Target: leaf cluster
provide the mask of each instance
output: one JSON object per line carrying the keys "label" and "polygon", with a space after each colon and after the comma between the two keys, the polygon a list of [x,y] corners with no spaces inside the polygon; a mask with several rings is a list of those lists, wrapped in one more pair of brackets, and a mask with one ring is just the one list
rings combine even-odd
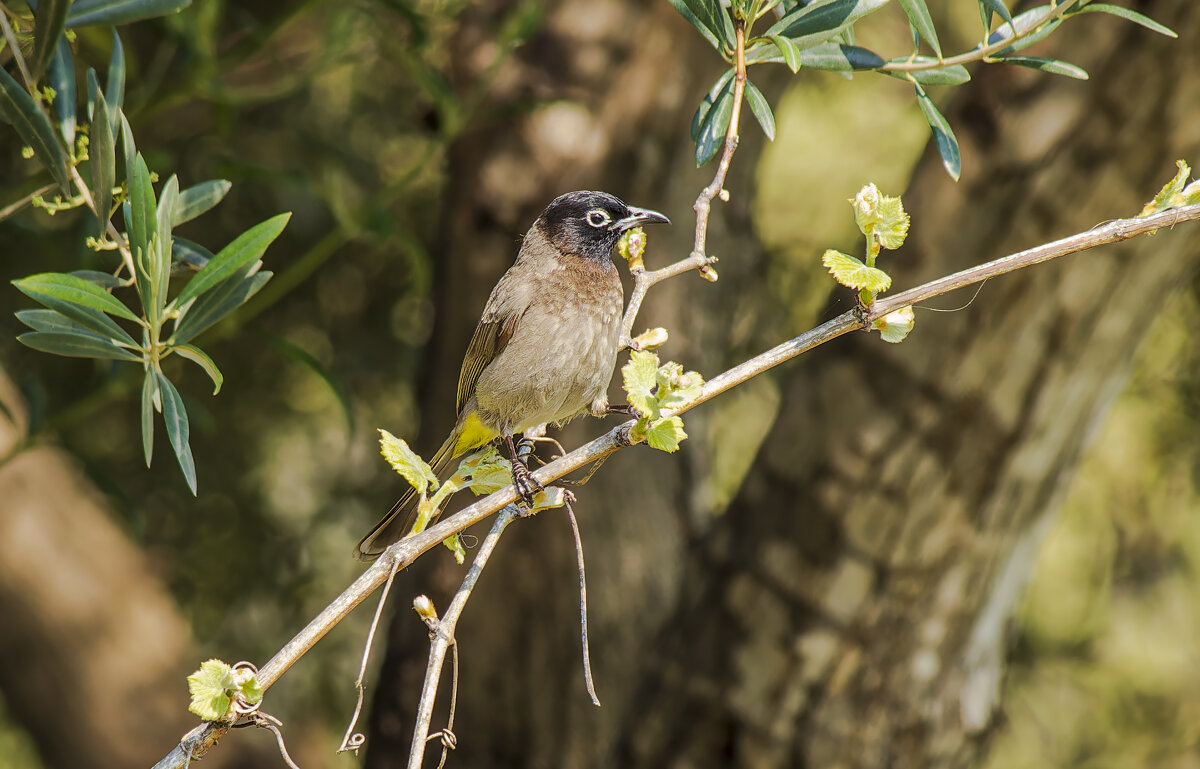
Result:
{"label": "leaf cluster", "polygon": [[[740,68],[769,63],[785,64],[794,74],[805,68],[838,72],[849,78],[854,71],[874,71],[910,82],[948,174],[957,180],[961,172],[961,157],[955,133],[926,90],[927,86],[954,86],[967,82],[971,77],[964,64],[976,61],[1010,64],[1085,80],[1088,74],[1076,65],[1055,59],[1018,55],[1018,52],[1046,38],[1068,18],[1085,13],[1104,13],[1125,19],[1174,38],[1175,32],[1138,12],[1118,6],[1086,0],[1059,0],[1034,7],[1013,16],[1004,0],[977,0],[982,28],[981,41],[972,49],[956,56],[945,56],[925,0],[898,0],[912,32],[913,51],[906,55],[887,58],[856,43],[855,27],[859,21],[888,4],[887,0],[670,0],[674,6],[730,66],[707,91],[693,117],[691,132],[697,166],[705,164],[720,152],[735,116],[735,83]],[[760,90],[747,78],[744,85],[745,100],[768,139],[774,139],[775,121],[770,104]],[[921,53],[923,44],[933,55]],[[766,28],[755,31],[760,21]]]}
{"label": "leaf cluster", "polygon": [[673,453],[687,437],[681,417],[673,415],[663,415],[663,411],[679,409],[699,396],[704,383],[703,378],[695,371],[684,371],[680,363],[670,362],[660,365],[657,354],[647,350],[635,350],[630,355],[629,362],[622,368],[623,384],[629,404],[639,413],[631,437],[636,441],[645,440],[652,448]]}
{"label": "leaf cluster", "polygon": [[[48,212],[84,205],[93,211],[100,235],[88,241],[95,252],[119,252],[122,261],[113,271],[81,270],[71,273],[44,272],[11,281],[15,287],[42,307],[18,312],[16,317],[31,330],[17,339],[33,349],[65,356],[129,362],[142,365],[141,424],[144,459],[149,466],[153,454],[154,412],[161,413],[171,446],[193,495],[196,491],[196,473],[189,442],[189,419],[182,397],[160,364],[173,353],[199,366],[211,379],[217,394],[224,378],[209,355],[191,342],[251,298],[272,276],[261,268],[261,255],[287,224],[288,214],[273,217],[243,233],[217,253],[173,235],[174,228],[205,213],[221,201],[232,186],[225,180],[212,180],[183,189],[173,175],[155,192],[156,177],[139,151],[122,108],[125,86],[125,56],[119,35],[112,31],[113,48],[103,89],[94,68],[86,69],[86,111],[78,112],[74,54],[67,28],[121,23],[181,10],[191,0],[44,0],[36,6],[33,22],[34,46],[25,87],[5,70],[0,70],[0,111],[49,173],[60,193],[53,203],[42,203]],[[35,79],[45,71],[54,115],[45,110]],[[171,276],[181,272],[189,277],[180,290],[171,298]],[[133,289],[133,309],[113,293]],[[118,183],[118,154],[122,159],[123,182]],[[119,210],[121,230],[112,219]]]}

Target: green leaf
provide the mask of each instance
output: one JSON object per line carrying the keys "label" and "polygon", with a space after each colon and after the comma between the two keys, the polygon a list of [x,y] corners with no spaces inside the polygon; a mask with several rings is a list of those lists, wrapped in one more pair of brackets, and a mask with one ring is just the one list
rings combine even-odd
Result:
{"label": "green leaf", "polygon": [[36,157],[47,168],[65,196],[71,194],[66,154],[52,125],[30,95],[4,70],[0,67],[0,112],[16,131],[23,142],[32,148]]}
{"label": "green leaf", "polygon": [[115,151],[110,118],[103,93],[97,92],[91,124],[90,148],[89,148],[94,201],[97,207],[98,220],[103,235],[108,223],[112,206],[112,192],[115,181]]}
{"label": "green leaf", "polygon": [[1062,16],[1046,22],[1046,18],[1056,9],[1050,5],[1042,5],[1024,12],[1013,18],[1009,28],[1002,27],[988,37],[988,44],[993,45],[1015,37],[1021,37],[1011,45],[995,53],[994,56],[1001,57],[1033,45],[1048,36],[1062,21]]}
{"label": "green leaf", "polygon": [[153,453],[154,433],[154,422],[155,402],[157,398],[157,378],[154,370],[147,370],[144,375],[141,397],[141,428],[143,449],[146,466],[150,468]]}
{"label": "green leaf", "polygon": [[[149,249],[150,241],[156,229],[156,206],[154,192],[147,165],[142,155],[138,152],[135,156],[127,157],[127,182],[129,187],[130,219],[127,223],[131,249],[135,255],[141,250],[147,274],[138,276],[138,286],[144,303],[148,301],[152,295],[149,281],[152,275],[149,268]],[[142,289],[143,277],[146,281],[146,290]]]}
{"label": "green leaf", "polygon": [[124,304],[97,286],[76,276],[60,273],[41,273],[12,281],[13,285],[28,296],[45,304],[45,299],[50,298],[88,307],[133,321],[139,320]]}
{"label": "green leaf", "polygon": [[384,429],[379,429],[381,453],[394,470],[403,477],[423,497],[426,492],[437,488],[439,484],[437,477],[430,466],[403,441]]}
{"label": "green leaf", "polygon": [[872,322],[872,328],[879,331],[883,340],[892,343],[898,343],[904,340],[911,331],[915,323],[915,316],[912,306],[906,306],[890,313]]}
{"label": "green leaf", "polygon": [[991,14],[998,14],[1003,20],[1011,25],[1013,21],[1011,14],[1005,3],[1001,0],[979,0],[980,11],[984,18],[985,31],[990,30],[991,22]]}
{"label": "green leaf", "polygon": [[766,98],[754,84],[747,80],[744,94],[751,112],[757,120],[768,140],[774,141],[776,127],[771,107]]}
{"label": "green leaf", "polygon": [[178,178],[172,174],[163,186],[159,196],[155,225],[155,238],[150,253],[151,257],[149,261],[154,283],[154,294],[157,303],[155,318],[162,316],[157,312],[165,305],[171,269],[172,239],[171,230],[179,199]]}
{"label": "green leaf", "polygon": [[[888,75],[905,80],[911,79],[923,85],[959,85],[971,80],[968,70],[963,65],[944,65],[936,68],[911,71],[885,71]],[[888,64],[921,63],[936,64],[937,60],[931,57],[920,56],[916,57],[901,57],[891,60]]]}
{"label": "green leaf", "polygon": [[723,73],[714,84],[694,114],[691,126],[691,138],[693,142],[698,140],[705,119],[719,95],[725,91],[729,82],[734,76],[736,71],[733,67]]}
{"label": "green leaf", "polygon": [[[886,63],[884,59],[868,49],[852,45],[829,42],[799,51],[800,66],[818,70],[844,72],[875,69],[882,66]],[[772,45],[758,45],[747,52],[747,64],[770,62],[787,63]]]}
{"label": "green leaf", "polygon": [[209,356],[199,348],[192,345],[183,344],[170,347],[169,350],[178,354],[182,357],[195,363],[201,367],[210,378],[214,385],[213,396],[217,395],[223,383],[223,376],[219,369]]}
{"label": "green leaf", "polygon": [[75,140],[77,123],[76,106],[77,95],[74,58],[69,42],[64,35],[60,37],[49,66],[47,77],[48,83],[55,91],[54,108],[58,118],[60,131],[67,145],[72,146]]}
{"label": "green leaf", "polygon": [[734,48],[735,32],[728,13],[718,0],[670,0],[672,6],[700,32],[710,44],[719,50],[723,47],[728,51]]}
{"label": "green leaf", "polygon": [[1153,199],[1144,206],[1139,216],[1145,216],[1176,207],[1181,204],[1179,198],[1182,194],[1188,182],[1191,172],[1190,165],[1185,161],[1181,159],[1176,161],[1177,173],[1167,184],[1163,186]]}
{"label": "green leaf", "polygon": [[31,309],[15,312],[17,319],[35,331],[54,333],[65,333],[90,336],[102,341],[111,342],[110,338],[105,334],[101,334],[90,328],[55,310],[47,309]]}
{"label": "green leaf", "polygon": [[922,87],[918,83],[915,87],[919,105],[932,131],[937,148],[942,158],[944,166],[951,177],[957,182],[961,174],[961,157],[958,142],[947,120],[937,108]]}
{"label": "green leaf", "polygon": [[174,262],[185,265],[195,271],[199,271],[214,258],[213,254],[201,245],[189,240],[174,236],[172,246],[172,258]]}
{"label": "green leaf", "polygon": [[770,35],[769,38],[781,55],[783,61],[793,73],[797,73],[801,67],[800,50],[790,39],[779,35]]}
{"label": "green leaf", "polygon": [[93,270],[75,270],[68,274],[78,277],[103,289],[111,289],[122,285],[121,279],[109,273]]}
{"label": "green leaf", "polygon": [[858,19],[877,10],[887,4],[888,0],[816,0],[808,5],[798,6],[786,14],[765,32],[763,36],[780,35],[790,38],[800,49],[807,49],[829,40],[848,30]]}
{"label": "green leaf", "polygon": [[822,263],[839,284],[854,289],[863,289],[876,293],[887,290],[891,284],[891,278],[883,271],[873,267],[869,267],[856,258],[833,249],[826,249],[822,259]]}
{"label": "green leaf", "polygon": [[188,417],[182,398],[172,383],[160,373],[156,373],[162,400],[162,411],[168,437],[186,481],[193,495],[197,495],[197,481],[193,455],[189,445],[190,431]]}
{"label": "green leaf", "polygon": [[658,389],[654,395],[659,409],[671,409],[676,410],[685,406],[695,400],[701,393],[704,382],[704,378],[694,371],[684,372],[681,364],[671,361],[659,367],[656,374]]}
{"label": "green leaf", "polygon": [[695,156],[697,167],[704,165],[721,151],[724,145],[726,133],[731,119],[733,102],[732,81],[729,81],[717,97],[713,107],[709,110],[703,119],[696,142]]}
{"label": "green leaf", "polygon": [[649,351],[635,351],[630,354],[629,360],[622,369],[623,383],[628,403],[644,416],[656,416],[658,412],[658,403],[652,392],[657,387],[658,355]]}
{"label": "green leaf", "polygon": [[176,322],[176,329],[168,341],[172,344],[183,344],[188,342],[246,302],[267,283],[273,274],[268,271],[261,271],[248,276],[236,275],[222,282],[215,288],[196,300],[194,304]]}
{"label": "green leaf", "polygon": [[39,80],[55,54],[65,26],[70,0],[40,0],[35,7],[34,44],[31,59],[29,63],[30,73],[35,82]]}
{"label": "green leaf", "polygon": [[1173,38],[1178,38],[1177,33],[1170,28],[1136,11],[1126,8],[1109,4],[1099,3],[1091,3],[1068,11],[1066,15],[1073,15],[1081,13],[1094,12],[1104,13],[1116,16],[1138,24],[1160,34]]}
{"label": "green leaf", "polygon": [[1061,75],[1080,80],[1087,80],[1089,76],[1087,72],[1080,67],[1061,60],[1037,57],[1008,56],[998,58],[999,61],[1042,71],[1047,73]]}
{"label": "green leaf", "polygon": [[210,290],[230,276],[241,272],[254,263],[258,261],[269,245],[282,231],[290,218],[290,213],[278,215],[256,225],[240,235],[216,255],[189,281],[175,301],[175,306],[182,307],[189,301]]}
{"label": "green leaf", "polygon": [[180,11],[191,4],[191,0],[75,0],[67,19],[67,27],[77,27],[95,25],[116,25],[161,16]]}
{"label": "green leaf", "polygon": [[681,442],[688,437],[683,428],[683,422],[677,415],[658,419],[650,422],[646,429],[646,441],[649,446],[660,451],[674,452],[678,449]]}
{"label": "green leaf", "polygon": [[125,348],[119,347],[108,340],[91,333],[34,331],[18,335],[17,340],[30,348],[63,356],[120,360],[138,362],[142,360],[141,356]]}
{"label": "green leaf", "polygon": [[183,190],[179,195],[179,202],[174,214],[172,224],[176,226],[193,219],[211,209],[221,201],[232,187],[231,182],[224,180],[210,180]]}
{"label": "green leaf", "polygon": [[225,717],[229,711],[237,686],[231,666],[221,660],[211,659],[201,664],[198,670],[186,678],[191,698],[188,710],[205,721],[214,721]]}
{"label": "green leaf", "polygon": [[61,292],[51,293],[36,293],[20,289],[25,293],[46,306],[63,315],[92,332],[112,341],[126,344],[135,347],[137,346],[131,336],[102,311],[61,297]]}
{"label": "green leaf", "polygon": [[[123,102],[125,88],[126,70],[124,51],[120,38],[115,29],[112,29],[112,51],[108,71],[105,91],[108,101],[111,133],[115,136],[121,127]],[[132,146],[132,136],[128,136],[129,146]],[[75,5],[77,9],[79,4],[77,0]]]}
{"label": "green leaf", "polygon": [[926,4],[924,0],[898,0],[914,33],[927,41],[940,59],[942,54],[935,27]]}

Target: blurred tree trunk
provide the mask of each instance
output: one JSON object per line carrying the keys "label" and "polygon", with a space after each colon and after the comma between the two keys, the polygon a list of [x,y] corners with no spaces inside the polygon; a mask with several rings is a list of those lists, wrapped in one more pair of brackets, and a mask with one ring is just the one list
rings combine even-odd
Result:
{"label": "blurred tree trunk", "polygon": [[[27,727],[47,767],[126,767],[151,765],[196,722],[186,710],[186,676],[196,664],[187,659],[191,634],[168,592],[146,558],[113,521],[96,491],[60,449],[40,444],[11,457],[0,466],[0,618],[0,686],[12,717]],[[27,431],[25,408],[13,384],[0,372],[0,395],[4,416],[0,421],[0,455],[8,455]],[[218,761],[228,767],[232,755]]]}
{"label": "blurred tree trunk", "polygon": [[[954,314],[921,313],[911,340],[893,348],[868,335],[839,340],[758,384],[749,402],[733,393],[687,416],[690,440],[671,458],[640,448],[618,454],[579,495],[589,569],[593,657],[603,709],[589,705],[581,682],[573,553],[564,517],[551,512],[513,527],[474,596],[458,633],[463,664],[455,726],[463,766],[581,767],[704,766],[968,766],[990,730],[1004,670],[1006,626],[1039,542],[1093,427],[1122,383],[1127,363],[1166,294],[1200,266],[1196,234],[1187,228],[1073,257],[989,283],[969,308]],[[565,2],[552,7],[539,38],[523,48],[500,100],[559,99],[460,141],[452,162],[438,319],[424,408],[427,446],[448,426],[458,362],[487,291],[515,254],[516,238],[553,194],[597,185],[673,216],[671,233],[650,232],[652,265],[687,253],[691,202],[713,170],[692,170],[686,123],[702,89],[719,72],[712,56],[665,4]],[[892,274],[901,288],[1135,212],[1172,172],[1174,158],[1200,158],[1200,104],[1194,72],[1200,71],[1200,9],[1186,0],[1157,0],[1138,7],[1181,33],[1175,42],[1098,14],[1051,38],[1052,55],[1077,63],[1093,74],[1086,84],[1007,67],[982,68],[946,110],[963,147],[964,177],[955,185],[928,151],[904,198],[915,225]],[[715,207],[709,247],[723,257],[720,282],[711,287],[688,275],[654,291],[639,327],[663,323],[673,334],[664,354],[711,376],[784,335],[762,284],[766,262],[750,228],[751,175],[758,145],[752,128],[735,161],[731,204]],[[397,766],[406,751],[428,640],[401,597],[374,709],[368,766]],[[758,456],[724,515],[704,484],[730,464],[729,445]],[[441,607],[463,571],[435,555],[417,580]],[[771,422],[761,443],[728,426]],[[591,422],[568,430],[567,446],[603,428]],[[464,52],[473,42],[469,23],[459,38]],[[483,25],[490,7],[472,11]]]}

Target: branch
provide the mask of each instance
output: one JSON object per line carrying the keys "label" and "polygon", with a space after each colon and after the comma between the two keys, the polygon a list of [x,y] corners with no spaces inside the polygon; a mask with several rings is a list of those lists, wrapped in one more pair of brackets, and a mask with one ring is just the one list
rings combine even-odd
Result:
{"label": "branch", "polygon": [[[707,381],[695,401],[663,415],[681,414],[805,352],[852,331],[865,328],[868,323],[896,310],[1008,272],[1101,245],[1118,242],[1178,223],[1200,219],[1200,203],[1139,218],[1117,220],[1090,231],[989,262],[925,284],[893,296],[878,300],[869,311],[851,310],[734,367]],[[422,532],[395,543],[269,661],[259,672],[258,681],[265,691],[334,626],[385,581],[393,570],[405,568],[424,552],[438,545],[441,541],[489,517],[519,498],[510,485],[445,518]],[[634,444],[629,434],[636,421],[630,420],[532,473],[543,486],[621,450]],[[210,722],[193,729],[154,769],[182,769],[190,758],[202,757],[232,725],[225,722]]]}
{"label": "branch", "polygon": [[706,241],[708,222],[712,201],[717,198],[728,199],[724,184],[733,156],[738,146],[740,113],[747,79],[745,57],[745,21],[735,20],[736,48],[735,52],[736,72],[734,79],[733,104],[722,155],[711,183],[701,191],[693,206],[696,216],[693,248],[687,257],[663,268],[648,272],[639,264],[631,264],[631,272],[634,278],[634,287],[622,321],[620,340],[621,347],[637,348],[632,338],[632,328],[645,296],[650,287],[662,281],[695,269],[707,280],[715,282],[718,274],[710,267],[718,258],[706,255]]}
{"label": "branch", "polygon": [[457,623],[475,585],[506,527],[516,516],[516,505],[507,505],[501,510],[488,534],[484,539],[459,589],[453,598],[443,618],[431,620],[431,648],[424,682],[421,693],[407,769],[420,769],[422,762],[438,686],[447,651],[455,642],[454,635]]}

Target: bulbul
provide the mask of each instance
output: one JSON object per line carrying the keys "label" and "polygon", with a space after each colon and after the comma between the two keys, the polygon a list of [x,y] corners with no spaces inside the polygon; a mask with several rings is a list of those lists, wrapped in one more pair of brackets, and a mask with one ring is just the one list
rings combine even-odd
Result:
{"label": "bulbul", "polygon": [[[561,424],[585,412],[598,416],[607,411],[607,390],[615,367],[623,308],[623,288],[610,254],[622,233],[641,224],[670,221],[658,212],[629,206],[611,194],[594,191],[575,191],[554,198],[526,234],[515,261],[492,290],[464,357],[458,383],[455,427],[430,462],[439,479],[445,479],[452,460],[502,437],[512,460],[514,485],[527,500],[537,485],[517,455],[512,435],[542,429],[549,423]],[[407,533],[412,521],[400,513],[415,512],[416,491],[409,491],[356,546],[356,557],[369,561]]]}

